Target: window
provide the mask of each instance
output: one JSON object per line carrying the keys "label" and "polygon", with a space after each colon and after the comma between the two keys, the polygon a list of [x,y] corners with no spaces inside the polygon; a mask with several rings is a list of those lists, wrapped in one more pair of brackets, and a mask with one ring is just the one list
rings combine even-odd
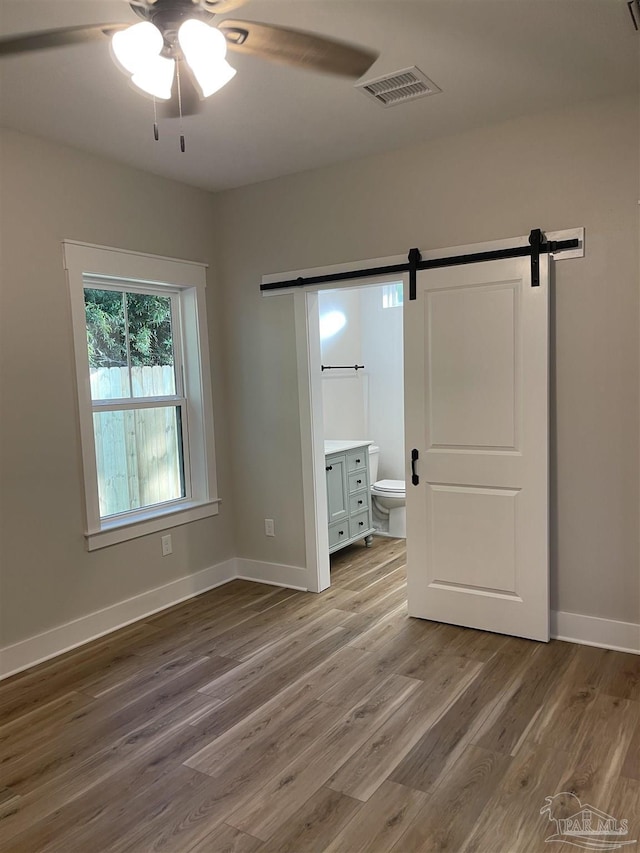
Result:
{"label": "window", "polygon": [[403,282],[396,282],[391,284],[383,285],[382,290],[382,308],[391,308],[403,306]]}
{"label": "window", "polygon": [[209,364],[204,298],[205,272],[203,265],[64,241],[72,310],[86,502],[86,538],[90,550],[218,513],[216,488]]}
{"label": "window", "polygon": [[186,422],[185,401],[182,386],[179,327],[179,293],[166,294],[155,289],[133,290],[131,285],[107,284],[84,276],[84,295],[100,518],[106,518],[139,509],[185,498],[188,490],[185,483],[183,430],[181,425]]}

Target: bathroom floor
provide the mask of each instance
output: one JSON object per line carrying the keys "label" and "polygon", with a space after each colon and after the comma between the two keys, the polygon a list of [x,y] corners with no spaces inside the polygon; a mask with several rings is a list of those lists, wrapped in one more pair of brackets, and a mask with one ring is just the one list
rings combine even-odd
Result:
{"label": "bathroom floor", "polygon": [[[5,853],[233,853],[408,853],[437,850],[455,853],[543,853],[564,803],[554,798],[560,793],[629,822],[625,840],[640,839],[640,657],[555,641],[543,644],[408,618],[406,610],[405,541],[375,538],[373,548],[352,545],[332,556],[332,587],[318,596],[237,580],[130,626],[0,684],[0,849]],[[555,844],[556,853],[575,850],[571,845]]]}

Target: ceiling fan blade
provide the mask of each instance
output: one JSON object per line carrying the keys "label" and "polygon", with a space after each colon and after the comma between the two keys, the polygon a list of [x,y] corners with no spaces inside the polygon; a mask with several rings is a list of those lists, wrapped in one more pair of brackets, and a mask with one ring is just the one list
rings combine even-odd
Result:
{"label": "ceiling fan blade", "polygon": [[112,35],[116,31],[127,28],[131,24],[120,24],[107,23],[101,24],[84,25],[17,35],[0,38],[0,56],[4,56],[37,50],[59,47],[96,40]]}
{"label": "ceiling fan blade", "polygon": [[226,19],[217,25],[225,36],[230,48],[248,54],[298,67],[357,78],[366,72],[379,55],[374,51],[313,34],[278,26],[254,22]]}
{"label": "ceiling fan blade", "polygon": [[197,114],[202,110],[203,102],[196,88],[191,75],[188,70],[185,62],[180,61],[180,103],[178,98],[177,77],[174,83],[171,99],[164,101],[158,101],[158,106],[160,115],[162,119],[179,118],[181,113],[183,117]]}

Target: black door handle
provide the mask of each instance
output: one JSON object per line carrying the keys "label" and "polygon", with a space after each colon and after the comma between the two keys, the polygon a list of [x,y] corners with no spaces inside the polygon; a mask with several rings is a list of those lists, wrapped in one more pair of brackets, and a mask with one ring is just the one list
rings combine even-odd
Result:
{"label": "black door handle", "polygon": [[327,471],[331,471],[332,469],[332,465],[328,465],[330,466],[327,466],[325,470]]}
{"label": "black door handle", "polygon": [[418,460],[419,456],[418,450],[414,448],[411,452],[411,467],[412,475],[411,480],[413,485],[415,486],[419,484],[419,477],[416,471],[416,461]]}

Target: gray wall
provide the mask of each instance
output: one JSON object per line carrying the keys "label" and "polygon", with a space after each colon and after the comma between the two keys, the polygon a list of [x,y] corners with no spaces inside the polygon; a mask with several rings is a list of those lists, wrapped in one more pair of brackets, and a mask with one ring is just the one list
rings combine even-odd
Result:
{"label": "gray wall", "polygon": [[[638,319],[638,104],[622,98],[556,114],[526,118],[420,146],[213,196],[70,149],[11,132],[2,133],[0,330],[1,432],[0,524],[1,644],[10,644],[236,555],[304,567],[301,463],[293,305],[290,297],[260,298],[258,287],[262,273],[403,253],[414,245],[427,249],[523,234],[537,226],[550,230],[582,225],[587,228],[587,257],[558,264],[554,304],[555,350],[553,384],[553,608],[640,622],[638,544]],[[88,554],[84,547],[82,485],[69,305],[60,244],[64,238],[210,262],[208,299],[221,505],[220,516],[173,529],[174,555],[161,559],[158,534]],[[276,519],[276,538],[264,537],[263,517]]]}
{"label": "gray wall", "polygon": [[[429,249],[526,234],[533,226],[553,230],[585,225],[587,232],[587,257],[558,263],[553,301],[555,334],[553,384],[552,605],[555,609],[628,621],[640,621],[638,462],[638,320],[638,103],[622,97],[557,113],[523,118],[428,144],[223,193],[214,198],[218,216],[229,388],[229,425],[234,438],[233,481],[239,508],[235,523],[240,556],[304,566],[301,488],[301,462],[292,297],[261,298],[258,290],[261,274],[403,253],[413,246]],[[263,517],[275,518],[277,538],[264,539]]]}
{"label": "gray wall", "polygon": [[[352,369],[335,369],[322,372],[322,396],[324,435],[325,439],[368,439],[370,435],[367,413],[369,394],[370,376],[367,370],[357,372]],[[361,328],[360,293],[359,289],[346,289],[321,291],[318,295],[318,305],[320,320],[320,343],[322,364],[332,366],[363,364]],[[345,325],[336,335],[322,339],[322,318],[331,312],[341,313],[345,319]]]}
{"label": "gray wall", "polygon": [[405,480],[404,431],[404,364],[403,341],[403,311],[401,307],[383,308],[382,297],[383,288],[369,287],[360,290],[363,360],[369,373],[369,403],[368,407],[369,435],[380,447],[378,479]]}
{"label": "gray wall", "polygon": [[221,371],[221,315],[214,271],[209,269],[207,300],[212,356],[219,490],[222,502],[219,516],[172,529],[173,555],[162,559],[159,533],[88,554],[83,539],[83,495],[69,301],[60,242],[65,238],[145,252],[215,263],[211,237],[214,222],[211,195],[73,150],[11,132],[2,134],[1,169],[1,286],[0,323],[2,402],[1,425],[1,581],[0,646],[9,644],[222,561],[234,554],[226,408]]}

